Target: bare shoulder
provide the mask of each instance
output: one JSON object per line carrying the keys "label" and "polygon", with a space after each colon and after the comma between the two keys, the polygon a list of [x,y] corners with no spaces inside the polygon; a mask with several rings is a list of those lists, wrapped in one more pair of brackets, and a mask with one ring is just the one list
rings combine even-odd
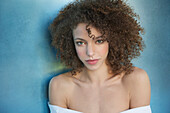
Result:
{"label": "bare shoulder", "polygon": [[70,78],[70,74],[68,71],[67,73],[61,74],[52,78],[50,81],[49,86],[49,100],[50,104],[55,105],[62,107],[67,108],[67,101],[68,93],[70,89],[71,85],[70,86],[71,81]]}
{"label": "bare shoulder", "polygon": [[[68,72],[66,73],[65,73],[58,75],[54,77],[50,80],[50,84],[56,84],[65,85],[69,84],[70,79],[71,75],[71,74],[72,73]],[[64,84],[59,84],[63,82],[64,82]]]}
{"label": "bare shoulder", "polygon": [[130,108],[132,108],[148,105],[150,104],[150,97],[151,93],[150,82],[149,77],[146,71],[140,68],[136,67],[135,67],[133,72],[130,74],[124,77],[124,82],[128,87],[130,94]]}
{"label": "bare shoulder", "polygon": [[134,67],[134,71],[128,75],[125,75],[124,78],[125,82],[130,82],[128,83],[136,82],[136,83],[140,82],[144,82],[145,80],[145,83],[148,79],[149,81],[149,79],[148,75],[146,71],[140,68],[136,67]]}

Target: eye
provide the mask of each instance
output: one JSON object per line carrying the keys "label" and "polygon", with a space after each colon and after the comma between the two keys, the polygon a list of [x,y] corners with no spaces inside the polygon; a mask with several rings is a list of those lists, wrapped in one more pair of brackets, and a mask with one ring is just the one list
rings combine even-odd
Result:
{"label": "eye", "polygon": [[81,41],[77,41],[76,44],[76,45],[81,46],[85,44],[85,43]]}
{"label": "eye", "polygon": [[96,42],[97,44],[101,44],[105,41],[103,40],[97,40]]}

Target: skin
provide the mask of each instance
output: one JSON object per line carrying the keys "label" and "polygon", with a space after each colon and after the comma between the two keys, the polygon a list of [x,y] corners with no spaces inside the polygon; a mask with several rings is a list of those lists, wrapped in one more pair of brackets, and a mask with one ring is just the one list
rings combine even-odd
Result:
{"label": "skin", "polygon": [[[94,39],[89,38],[88,34],[85,28],[86,24],[81,23],[73,30],[73,34],[75,45],[76,50],[78,56],[85,66],[82,72],[78,73],[77,75],[73,77],[70,72],[62,74],[51,79],[49,86],[49,98],[50,104],[56,105],[61,107],[70,109],[78,111],[85,113],[117,113],[133,108],[149,105],[150,103],[150,83],[149,78],[146,72],[142,69],[135,67],[132,73],[128,75],[121,74],[111,78],[112,74],[108,71],[110,67],[106,65],[107,59],[108,49],[108,44],[106,41],[101,44],[95,42],[102,42],[96,39],[92,40]],[[95,58],[100,59],[95,65],[90,65],[86,62],[92,55],[94,59]],[[94,27],[90,26],[92,33],[97,37],[101,35]]]}
{"label": "skin", "polygon": [[[106,64],[107,60],[106,58],[107,58],[109,46],[107,41],[103,41],[103,39],[101,38],[95,38],[94,41],[91,37],[90,39],[86,30],[86,26],[87,24],[80,23],[77,27],[77,28],[73,30],[73,34],[76,51],[79,58],[83,63],[85,66],[84,70],[83,72],[85,76],[81,76],[83,77],[83,79],[95,84],[100,84],[109,76],[108,72],[108,68]],[[90,26],[91,31],[94,36],[98,37],[102,35],[101,33],[97,31],[94,27]],[[98,61],[95,65],[91,65],[87,63],[87,60],[90,60],[91,56],[94,59],[98,59]],[[97,76],[92,76],[95,75]]]}
{"label": "skin", "polygon": [[[109,47],[108,43],[101,38],[99,36],[103,35],[94,28],[92,27],[88,27],[90,28],[93,35],[97,37],[93,40],[91,37],[90,39],[86,30],[85,31],[86,25],[87,24],[82,24],[82,23],[78,25],[76,29],[73,30],[73,34],[75,46],[77,54],[79,58],[88,69],[89,70],[93,71],[97,70],[102,64],[104,67],[106,59],[106,58],[108,54],[108,45]],[[95,65],[89,65],[86,61],[86,60],[90,60],[91,56],[94,59],[99,59],[99,62]]]}

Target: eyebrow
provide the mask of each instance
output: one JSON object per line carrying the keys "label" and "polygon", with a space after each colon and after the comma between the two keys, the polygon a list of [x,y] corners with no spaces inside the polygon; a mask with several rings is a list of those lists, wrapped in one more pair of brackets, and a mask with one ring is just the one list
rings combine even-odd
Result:
{"label": "eyebrow", "polygon": [[[84,39],[80,38],[76,38],[73,40],[78,40],[87,41]],[[102,38],[102,36],[99,36],[94,39],[97,39]]]}
{"label": "eyebrow", "polygon": [[76,38],[73,40],[78,40],[87,41],[81,38]]}

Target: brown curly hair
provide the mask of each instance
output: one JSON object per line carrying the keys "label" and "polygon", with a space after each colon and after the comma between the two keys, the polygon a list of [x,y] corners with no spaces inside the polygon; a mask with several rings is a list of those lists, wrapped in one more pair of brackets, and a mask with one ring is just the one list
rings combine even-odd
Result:
{"label": "brown curly hair", "polygon": [[67,67],[72,69],[72,75],[76,74],[76,72],[80,72],[82,67],[84,67],[84,65],[80,60],[77,55],[74,44],[72,31],[74,30],[79,23],[85,23],[90,24],[100,31],[100,32],[105,33],[106,40],[109,42],[109,52],[107,58],[110,67],[112,72],[116,75],[125,72],[125,75],[130,74],[133,70],[133,65],[130,61],[140,55],[141,51],[143,51],[145,45],[140,34],[143,33],[143,29],[140,25],[138,21],[139,17],[136,13],[134,13],[133,9],[121,0],[77,0],[70,3],[62,9],[53,22],[49,27],[52,37],[52,44],[57,50],[57,55],[60,59]]}

